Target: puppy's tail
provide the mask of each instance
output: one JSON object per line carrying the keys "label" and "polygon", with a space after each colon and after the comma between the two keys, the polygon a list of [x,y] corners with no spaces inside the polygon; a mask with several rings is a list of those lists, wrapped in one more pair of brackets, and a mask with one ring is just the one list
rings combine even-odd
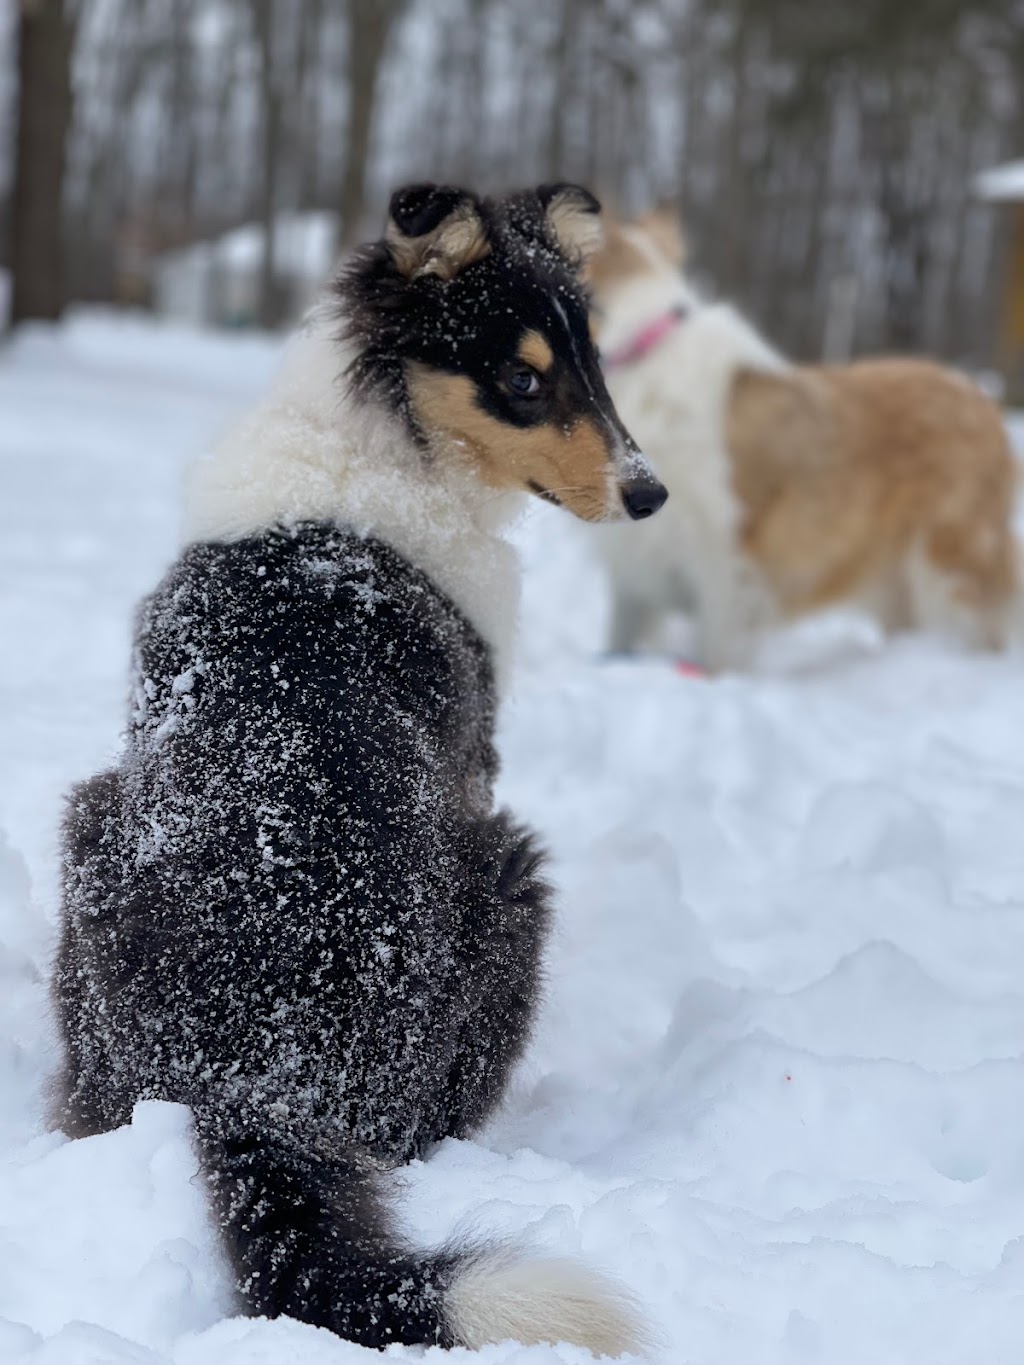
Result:
{"label": "puppy's tail", "polygon": [[586,1347],[596,1356],[640,1355],[646,1351],[650,1339],[633,1298],[615,1280],[578,1262],[566,1259],[527,1257],[509,1250],[485,1250],[472,1253],[459,1265],[445,1295],[445,1317],[453,1342],[475,1349],[492,1342],[512,1339],[526,1344],[570,1342]]}
{"label": "puppy's tail", "polygon": [[570,1341],[607,1357],[643,1350],[646,1338],[639,1314],[626,1292],[607,1277],[569,1260],[529,1258],[505,1249],[454,1247],[424,1254],[405,1247],[394,1229],[378,1171],[364,1154],[343,1148],[331,1135],[290,1132],[287,1122],[242,1123],[220,1108],[194,1112],[197,1143],[245,1308],[255,1316],[290,1316],[328,1329],[349,1340],[380,1350],[393,1343],[477,1347],[511,1338],[526,1343]]}

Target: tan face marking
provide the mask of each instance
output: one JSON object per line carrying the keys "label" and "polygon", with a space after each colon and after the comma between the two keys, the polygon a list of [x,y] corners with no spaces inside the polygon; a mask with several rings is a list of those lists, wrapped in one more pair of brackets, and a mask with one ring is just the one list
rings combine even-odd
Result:
{"label": "tan face marking", "polygon": [[547,424],[521,429],[494,418],[477,404],[475,386],[469,377],[444,373],[413,362],[408,367],[409,394],[418,423],[428,437],[442,437],[454,443],[485,484],[499,490],[519,489],[547,493],[584,521],[599,521],[618,514],[617,481],[610,477],[613,453],[607,438],[591,420],[582,417],[566,430]]}
{"label": "tan face marking", "polygon": [[518,347],[517,353],[520,359],[542,374],[546,374],[553,364],[554,358],[552,350],[549,344],[542,334],[534,329],[530,329],[524,335]]}

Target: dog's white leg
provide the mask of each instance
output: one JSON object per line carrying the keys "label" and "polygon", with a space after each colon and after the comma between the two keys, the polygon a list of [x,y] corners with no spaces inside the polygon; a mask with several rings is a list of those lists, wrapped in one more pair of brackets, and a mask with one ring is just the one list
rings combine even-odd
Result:
{"label": "dog's white leg", "polygon": [[757,621],[750,593],[745,586],[741,576],[731,565],[720,562],[708,565],[699,587],[698,626],[699,660],[710,672],[748,668],[755,650]]}
{"label": "dog's white leg", "polygon": [[966,600],[964,589],[955,576],[936,566],[921,547],[915,547],[907,557],[906,576],[912,627],[954,638],[973,649],[999,648],[1007,642],[1009,612],[1002,605],[993,603],[980,605]]}
{"label": "dog's white leg", "polygon": [[663,604],[655,594],[645,596],[625,585],[620,581],[615,581],[612,590],[612,607],[609,637],[609,648],[614,653],[632,653],[649,639],[663,612]]}

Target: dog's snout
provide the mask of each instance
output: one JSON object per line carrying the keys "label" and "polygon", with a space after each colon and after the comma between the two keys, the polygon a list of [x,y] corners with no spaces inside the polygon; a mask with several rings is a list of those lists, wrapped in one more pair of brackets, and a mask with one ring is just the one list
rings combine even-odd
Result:
{"label": "dog's snout", "polygon": [[633,480],[621,486],[621,493],[623,504],[630,518],[636,520],[647,518],[659,510],[665,502],[668,496],[667,490],[658,480],[646,478]]}

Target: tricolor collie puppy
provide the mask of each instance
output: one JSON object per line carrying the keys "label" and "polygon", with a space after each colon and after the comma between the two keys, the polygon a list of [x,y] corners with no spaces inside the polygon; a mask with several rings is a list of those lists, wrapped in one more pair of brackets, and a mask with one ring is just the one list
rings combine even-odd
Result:
{"label": "tricolor collie puppy", "polygon": [[666,497],[617,417],[602,380],[577,272],[598,239],[597,202],[583,190],[562,185],[491,202],[457,189],[420,186],[395,193],[386,238],[357,252],[296,347],[271,398],[195,472],[188,504],[188,545],[138,615],[132,702],[122,760],[72,792],[65,830],[65,910],[53,992],[67,1059],[58,1112],[68,1132],[89,1135],[128,1122],[139,1099],[175,1100],[192,1107],[197,1147],[246,1311],[296,1317],[367,1345],[569,1340],[610,1355],[636,1348],[641,1335],[627,1296],[595,1270],[488,1247],[410,1248],[391,1224],[384,1172],[447,1137],[470,1135],[495,1108],[529,1033],[551,904],[533,837],[492,805],[496,690],[516,603],[516,563],[499,530],[526,491],[554,500],[589,521],[646,516]]}
{"label": "tricolor collie puppy", "polygon": [[599,537],[613,583],[612,647],[625,651],[652,640],[670,611],[694,612],[701,662],[714,669],[748,664],[761,630],[831,604],[852,604],[871,612],[885,630],[924,628],[951,631],[976,646],[1000,646],[1018,590],[1018,553],[1011,527],[1015,482],[1013,461],[999,411],[976,387],[949,369],[921,360],[887,358],[833,366],[789,365],[732,307],[701,302],[682,274],[682,237],[670,217],[659,213],[612,230],[590,265],[596,324],[610,390],[622,417],[645,449],[672,494],[666,513],[628,542],[611,531]]}

